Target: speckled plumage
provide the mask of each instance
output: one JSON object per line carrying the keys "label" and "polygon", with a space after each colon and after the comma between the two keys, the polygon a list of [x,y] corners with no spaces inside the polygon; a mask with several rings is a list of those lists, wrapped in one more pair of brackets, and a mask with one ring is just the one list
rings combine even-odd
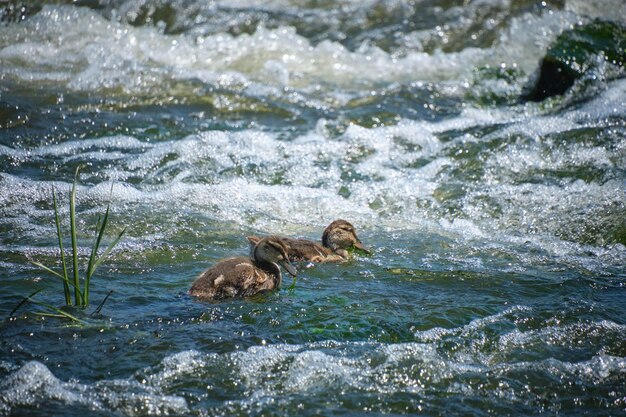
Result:
{"label": "speckled plumage", "polygon": [[[332,222],[324,231],[322,237],[322,245],[316,242],[304,239],[282,238],[283,242],[288,246],[288,252],[289,258],[293,261],[304,261],[320,263],[325,262],[341,262],[347,260],[349,255],[346,249],[357,248],[369,253],[357,237],[354,227],[349,222],[340,219]],[[252,237],[251,243],[262,238],[256,237]]]}
{"label": "speckled plumage", "polygon": [[290,264],[287,252],[287,248],[281,238],[274,236],[270,236],[254,242],[248,238],[254,245],[251,249],[250,257],[236,257],[222,260],[205,271],[194,281],[190,290],[190,295],[205,299],[221,299],[233,297],[245,297],[280,287],[282,276],[278,263],[282,266],[291,274],[295,276],[295,268]]}
{"label": "speckled plumage", "polygon": [[326,262],[343,262],[346,258],[336,253],[332,250],[321,245],[313,241],[304,239],[282,238],[288,247],[288,254],[293,261],[306,261],[319,263]]}

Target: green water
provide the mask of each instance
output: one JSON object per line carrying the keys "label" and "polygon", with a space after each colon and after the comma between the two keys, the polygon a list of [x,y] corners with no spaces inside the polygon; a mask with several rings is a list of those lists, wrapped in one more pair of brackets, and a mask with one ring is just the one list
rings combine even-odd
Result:
{"label": "green water", "polygon": [[[622,415],[626,409],[625,207],[626,117],[623,51],[624,5],[619,2],[467,2],[445,1],[298,2],[115,1],[109,2],[38,2],[23,10],[10,2],[0,27],[0,327],[0,415],[110,416],[185,415],[201,416],[522,415]],[[293,291],[287,275],[280,290],[246,299],[202,303],[186,294],[196,276],[219,259],[248,253],[247,235],[271,233],[320,240],[323,229],[337,217],[349,220],[373,255],[355,255],[348,263],[301,266]],[[51,188],[58,190],[63,232],[69,236],[68,198],[76,167],[81,167],[77,196],[80,262],[86,264],[96,219],[111,202],[111,219],[104,246],[125,227],[125,236],[91,281],[91,306],[85,311],[70,310],[86,322],[82,324],[36,315],[43,309],[27,303],[11,318],[7,317],[21,299],[41,287],[37,299],[59,307],[63,302],[61,282],[31,262],[59,267]],[[567,92],[536,102],[523,99],[543,55],[575,56],[580,66]],[[90,314],[112,289],[100,315]]]}

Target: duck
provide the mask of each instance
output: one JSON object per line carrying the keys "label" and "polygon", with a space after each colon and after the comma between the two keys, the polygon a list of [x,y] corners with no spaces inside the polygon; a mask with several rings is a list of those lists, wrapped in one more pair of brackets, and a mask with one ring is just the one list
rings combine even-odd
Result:
{"label": "duck", "polygon": [[290,275],[296,277],[296,270],[289,259],[287,246],[279,236],[268,236],[258,240],[248,237],[251,246],[249,256],[234,257],[225,259],[212,266],[200,274],[193,283],[189,291],[190,295],[203,299],[218,300],[235,297],[246,297],[279,288],[281,284],[282,278],[280,267],[284,268]]}
{"label": "duck", "polygon": [[[298,239],[283,237],[282,240],[288,247],[288,252],[289,258],[293,261],[301,261],[317,263],[334,262],[341,262],[346,261],[349,257],[348,249],[354,248],[359,249],[369,254],[372,254],[361,242],[357,236],[354,226],[348,221],[341,219],[337,219],[330,223],[325,229],[322,235],[322,244],[306,239]],[[250,242],[257,242],[262,239],[257,236],[251,236]]]}

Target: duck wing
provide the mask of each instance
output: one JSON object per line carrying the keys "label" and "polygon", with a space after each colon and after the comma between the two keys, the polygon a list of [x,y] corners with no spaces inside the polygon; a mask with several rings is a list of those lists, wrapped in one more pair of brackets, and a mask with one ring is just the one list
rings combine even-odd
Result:
{"label": "duck wing", "polygon": [[313,241],[304,239],[300,239],[284,238],[283,240],[287,245],[289,249],[289,258],[294,261],[326,262],[333,262],[342,260],[344,259],[335,254],[332,250],[321,245]]}

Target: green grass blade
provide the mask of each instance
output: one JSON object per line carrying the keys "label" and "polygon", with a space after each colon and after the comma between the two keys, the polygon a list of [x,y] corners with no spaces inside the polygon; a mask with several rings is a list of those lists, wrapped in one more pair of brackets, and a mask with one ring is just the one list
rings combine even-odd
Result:
{"label": "green grass blade", "polygon": [[64,276],[57,272],[51,269],[40,263],[39,262],[31,261],[32,264],[37,266],[54,275],[60,278],[62,279],[60,280],[65,280]]}
{"label": "green grass blade", "polygon": [[288,288],[287,288],[290,293],[293,293],[295,290],[296,282],[297,278],[295,276],[292,283]]}
{"label": "green grass blade", "polygon": [[35,312],[34,314],[38,316],[49,317],[60,318],[64,318],[66,317],[60,314],[50,313]]}
{"label": "green grass blade", "polygon": [[87,268],[85,279],[83,295],[85,303],[85,305],[89,305],[89,292],[91,276],[95,270],[95,264],[97,257],[97,253],[105,230],[108,219],[109,211],[109,206],[107,206],[107,209],[101,225],[99,216],[96,227],[96,239],[93,244]]}
{"label": "green grass blade", "polygon": [[[64,277],[62,275],[55,271],[38,262],[31,261],[32,264],[39,267],[52,274],[58,277],[63,280],[64,280]],[[74,282],[69,281],[68,280],[68,284],[71,286],[75,285],[72,283]]]}
{"label": "green grass blade", "polygon": [[106,302],[110,296],[113,292],[111,289],[97,308],[92,314],[92,316],[95,315],[99,314],[103,307]]}
{"label": "green grass blade", "polygon": [[127,228],[125,227],[118,235],[114,240],[107,248],[103,254],[99,257],[97,259],[94,265],[93,271],[101,264],[110,253],[115,246],[119,241],[125,232]]}
{"label": "green grass blade", "polygon": [[72,246],[73,268],[74,289],[75,305],[82,307],[85,307],[83,297],[80,288],[78,264],[78,260],[76,220],[75,200],[76,198],[76,188],[80,166],[76,170],[74,182],[70,194],[70,229]]}
{"label": "green grass blade", "polygon": [[18,309],[34,296],[43,290],[43,288],[42,288],[35,291],[28,296],[24,298],[21,302],[17,304],[15,308],[13,309],[9,315],[9,317],[12,317]]}
{"label": "green grass blade", "polygon": [[[100,218],[98,218],[96,229],[97,238],[93,245],[85,279],[85,291],[84,293],[87,305],[89,301],[89,287],[92,276],[98,264],[103,261],[97,262],[97,253],[99,248],[107,225],[110,212],[110,203],[114,184],[112,181],[111,185],[109,199],[104,217],[100,226]],[[114,244],[114,246],[121,237],[121,233],[117,240]],[[106,252],[104,256],[105,257],[109,254]],[[110,249],[106,249],[110,252]]]}
{"label": "green grass blade", "polygon": [[107,206],[107,209],[102,220],[102,224],[100,224],[100,219],[98,219],[98,223],[100,226],[100,230],[98,231],[98,235],[91,250],[91,255],[89,258],[89,264],[87,267],[87,274],[85,277],[85,290],[84,294],[86,303],[89,304],[89,285],[91,282],[91,277],[96,270],[98,263],[98,250],[102,241],[102,237],[109,221],[109,214],[111,207],[110,202]]}
{"label": "green grass blade", "polygon": [[34,304],[44,307],[52,311],[53,311],[62,316],[83,324],[86,324],[86,322],[58,308],[46,303],[30,299],[29,301]]}
{"label": "green grass blade", "polygon": [[56,195],[54,187],[52,187],[53,202],[55,217],[55,221],[57,233],[63,272],[63,281],[64,293],[66,305],[72,305],[70,290],[69,285],[69,280],[65,258],[64,252],[62,234],[61,235],[60,221],[58,211]]}

